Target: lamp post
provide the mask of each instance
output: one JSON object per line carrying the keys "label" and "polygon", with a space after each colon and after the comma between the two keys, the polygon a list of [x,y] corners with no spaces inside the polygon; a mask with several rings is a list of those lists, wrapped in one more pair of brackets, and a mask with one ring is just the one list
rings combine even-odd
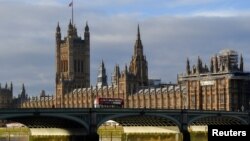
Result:
{"label": "lamp post", "polygon": [[242,105],[241,107],[241,111],[244,112],[244,106]]}
{"label": "lamp post", "polygon": [[249,105],[248,110],[250,113],[250,101],[249,99]]}

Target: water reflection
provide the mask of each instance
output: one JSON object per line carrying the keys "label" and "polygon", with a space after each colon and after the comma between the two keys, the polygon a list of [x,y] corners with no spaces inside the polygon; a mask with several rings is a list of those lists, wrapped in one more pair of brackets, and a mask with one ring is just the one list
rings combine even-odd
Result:
{"label": "water reflection", "polygon": [[[99,128],[99,141],[182,141],[182,134],[180,133],[124,133],[123,128],[118,126],[119,127],[111,128],[107,127],[103,128]],[[50,135],[41,135],[31,136],[30,131],[30,130],[26,128],[26,129],[22,128],[16,129],[17,128],[7,129],[8,128],[2,129],[0,127],[0,141],[87,141],[86,136],[82,135],[78,135],[78,136],[74,135],[66,136],[60,135],[54,136]],[[190,135],[191,137],[191,141],[207,141],[207,132],[202,131],[198,132],[191,131]]]}
{"label": "water reflection", "polygon": [[24,134],[20,133],[19,134],[5,133],[1,133],[0,137],[0,141],[29,141],[29,135],[28,134]]}

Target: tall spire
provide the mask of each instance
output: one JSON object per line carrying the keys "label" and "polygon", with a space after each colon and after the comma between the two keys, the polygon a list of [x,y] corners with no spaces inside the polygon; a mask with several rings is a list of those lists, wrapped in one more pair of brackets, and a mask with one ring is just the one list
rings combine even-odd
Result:
{"label": "tall spire", "polygon": [[143,56],[143,47],[140,36],[140,28],[138,23],[137,34],[137,38],[134,48],[134,56]]}
{"label": "tall spire", "polygon": [[138,23],[137,32],[137,38],[134,47],[134,53],[131,60],[129,68],[129,72],[133,74],[136,78],[135,78],[138,84],[138,86],[147,86],[148,84],[148,68],[146,58],[143,53],[143,47],[140,35],[140,28]]}
{"label": "tall spire", "polygon": [[22,84],[22,88],[20,96],[22,97],[20,98],[25,98],[26,92],[24,84]]}
{"label": "tall spire", "polygon": [[107,78],[105,66],[103,60],[102,61],[99,68],[98,72],[97,85],[98,87],[107,86]]}
{"label": "tall spire", "polygon": [[140,28],[138,23],[137,36],[137,40],[140,40]]}

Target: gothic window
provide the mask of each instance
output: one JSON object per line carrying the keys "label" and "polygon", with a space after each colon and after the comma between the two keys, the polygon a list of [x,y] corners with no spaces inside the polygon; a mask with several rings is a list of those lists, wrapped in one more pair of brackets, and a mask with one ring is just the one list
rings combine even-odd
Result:
{"label": "gothic window", "polygon": [[62,60],[60,63],[61,64],[60,67],[61,72],[64,72],[63,67],[64,65]]}
{"label": "gothic window", "polygon": [[205,99],[205,95],[202,95],[202,101],[203,105],[206,100]]}
{"label": "gothic window", "polygon": [[78,61],[74,60],[74,72],[78,71],[77,70],[77,62]]}
{"label": "gothic window", "polygon": [[237,81],[235,81],[234,85],[234,89],[235,88],[239,87],[236,85],[238,85]]}
{"label": "gothic window", "polygon": [[211,98],[209,94],[207,97],[207,103],[210,104],[211,100]]}
{"label": "gothic window", "polygon": [[191,98],[191,102],[194,106],[195,102],[195,95],[192,95]]}
{"label": "gothic window", "polygon": [[68,64],[67,66],[68,62],[67,60],[62,60],[61,63],[61,70],[62,72],[66,72],[68,69]]}
{"label": "gothic window", "polygon": [[83,72],[83,61],[81,59],[81,72]]}
{"label": "gothic window", "polygon": [[214,95],[212,95],[212,103],[214,104],[216,101],[216,96]]}
{"label": "gothic window", "polygon": [[220,103],[224,103],[224,94],[220,94]]}
{"label": "gothic window", "polygon": [[80,60],[77,60],[77,65],[78,63],[77,68],[77,72],[80,72]]}
{"label": "gothic window", "polygon": [[66,60],[65,63],[66,70],[64,71],[68,71],[68,60]]}
{"label": "gothic window", "polygon": [[62,62],[62,72],[65,72],[66,70],[66,64],[64,60]]}

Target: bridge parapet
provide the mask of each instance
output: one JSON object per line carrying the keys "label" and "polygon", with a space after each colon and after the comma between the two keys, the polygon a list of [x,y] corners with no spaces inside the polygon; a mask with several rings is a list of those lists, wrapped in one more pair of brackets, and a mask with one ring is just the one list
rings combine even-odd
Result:
{"label": "bridge parapet", "polygon": [[[53,120],[63,122],[63,120],[67,120],[80,125],[85,128],[88,134],[88,138],[95,140],[98,137],[97,132],[98,127],[103,123],[109,120],[114,120],[119,122],[123,124],[136,121],[140,124],[145,124],[145,122],[140,122],[144,120],[147,122],[154,122],[158,125],[162,125],[166,126],[170,125],[174,125],[178,126],[180,130],[186,138],[189,138],[188,127],[194,124],[218,124],[222,121],[227,124],[250,124],[250,112],[239,112],[217,111],[211,111],[189,110],[179,110],[157,109],[146,109],[142,108],[138,109],[119,109],[111,108],[113,109],[90,108],[54,108],[55,109],[47,108],[49,109],[41,108],[36,108],[32,109],[0,109],[0,119],[4,120],[13,119],[23,119],[23,117],[29,117],[29,120],[39,120],[40,124],[44,121],[39,117],[53,117]],[[131,118],[137,119],[139,120],[130,120]]]}

